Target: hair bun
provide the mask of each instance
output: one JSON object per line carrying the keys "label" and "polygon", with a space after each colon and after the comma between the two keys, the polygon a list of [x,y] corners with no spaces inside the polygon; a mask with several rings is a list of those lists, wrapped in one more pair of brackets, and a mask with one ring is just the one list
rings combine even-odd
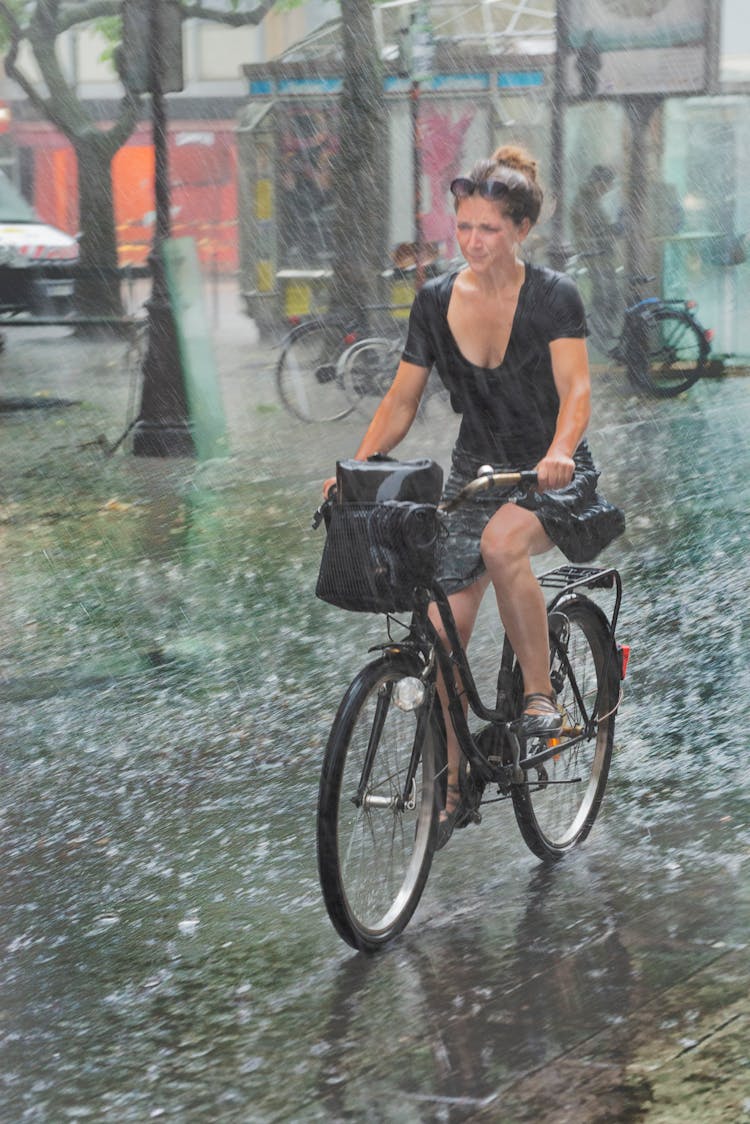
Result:
{"label": "hair bun", "polygon": [[528,151],[519,146],[509,145],[503,145],[493,153],[492,160],[496,163],[513,169],[525,175],[530,182],[537,182],[538,162]]}

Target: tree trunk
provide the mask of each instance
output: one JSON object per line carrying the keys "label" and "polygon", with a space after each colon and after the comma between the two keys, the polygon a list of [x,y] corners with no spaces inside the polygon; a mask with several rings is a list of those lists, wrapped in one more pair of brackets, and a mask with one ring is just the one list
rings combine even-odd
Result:
{"label": "tree trunk", "polygon": [[76,311],[80,316],[120,317],[123,312],[118,271],[118,261],[111,170],[112,150],[105,136],[93,131],[73,140],[78,164],[78,172],[80,244],[79,275],[76,286]]}
{"label": "tree trunk", "polygon": [[339,120],[339,148],[334,168],[335,211],[332,307],[353,316],[363,304],[375,303],[379,297],[379,276],[386,264],[385,255],[388,207],[387,188],[387,142],[381,69],[376,44],[371,0],[341,0],[344,68]]}

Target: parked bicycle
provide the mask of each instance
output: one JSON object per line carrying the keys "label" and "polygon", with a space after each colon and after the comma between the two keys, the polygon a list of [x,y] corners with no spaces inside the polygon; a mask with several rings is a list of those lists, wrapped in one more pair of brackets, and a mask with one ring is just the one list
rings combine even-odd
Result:
{"label": "parked bicycle", "polygon": [[[405,338],[405,328],[395,315],[400,311],[408,311],[408,306],[377,305],[363,309],[360,317],[353,320],[331,315],[303,321],[293,327],[284,341],[276,369],[276,381],[282,404],[298,419],[308,422],[323,422],[339,420],[349,415],[364,397],[381,398],[393,379]],[[378,314],[379,333],[372,334],[371,325],[374,313]]]}
{"label": "parked bicycle", "polygon": [[671,299],[641,295],[641,287],[655,281],[654,277],[635,275],[627,279],[628,297],[619,328],[599,315],[586,299],[587,273],[586,261],[592,254],[581,253],[570,257],[565,269],[574,277],[582,290],[592,342],[601,352],[624,367],[631,384],[641,392],[656,397],[674,397],[688,389],[700,378],[709,373],[710,342],[713,336],[712,330],[704,329],[695,316],[696,302],[686,299]]}
{"label": "parked bicycle", "polygon": [[[276,381],[281,401],[291,414],[304,422],[326,422],[345,418],[360,406],[368,410],[382,398],[393,380],[405,341],[410,303],[369,305],[361,308],[355,317],[346,317],[333,313],[304,320],[293,326],[284,340],[276,369]],[[391,254],[392,267],[403,282],[407,278],[407,292],[412,288],[416,274],[415,243],[400,243]],[[456,268],[462,263],[459,259],[439,261],[435,242],[424,246],[430,276]],[[420,405],[420,413],[435,394],[447,399],[447,391],[434,373],[429,380]]]}
{"label": "parked bicycle", "polygon": [[[621,577],[615,568],[566,565],[542,574],[539,583],[553,592],[548,607],[551,678],[563,720],[562,732],[554,738],[525,738],[522,732],[523,686],[521,670],[506,636],[502,649],[494,707],[482,703],[445,592],[433,576],[411,590],[411,618],[400,639],[392,638],[394,615],[389,613],[389,633],[380,656],[360,670],[343,696],[326,746],[319,791],[317,831],[318,865],[323,898],[332,923],[345,941],[357,949],[376,950],[401,932],[415,911],[428,879],[436,843],[439,813],[445,802],[447,763],[443,712],[436,694],[438,671],[447,687],[450,717],[461,748],[460,789],[466,812],[460,827],[480,823],[485,804],[510,797],[521,834],[531,850],[542,859],[558,859],[587,837],[594,823],[605,791],[613,747],[614,725],[629,651],[614,639],[622,593]],[[488,466],[451,501],[436,510],[452,510],[481,490],[494,486],[528,488],[536,483],[535,472],[497,472]],[[385,560],[377,510],[409,505],[375,504],[367,514],[369,556],[382,559],[373,569],[381,571]],[[411,524],[407,509],[400,548],[407,551],[425,547],[424,520]],[[431,599],[436,603],[449,643],[444,648],[427,613]],[[614,600],[608,615],[588,594],[606,590]],[[470,731],[464,701],[485,725],[477,735]],[[330,504],[324,504],[315,517],[330,516]],[[352,581],[361,580],[360,570],[352,563]]]}

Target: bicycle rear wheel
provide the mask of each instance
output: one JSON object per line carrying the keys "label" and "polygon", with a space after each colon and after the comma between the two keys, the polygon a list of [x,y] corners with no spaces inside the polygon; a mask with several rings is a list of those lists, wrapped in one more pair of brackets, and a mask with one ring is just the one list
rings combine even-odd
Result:
{"label": "bicycle rear wheel", "polygon": [[514,809],[520,831],[529,848],[542,859],[559,858],[587,837],[595,821],[606,786],[613,745],[615,713],[619,697],[619,673],[614,645],[607,620],[599,608],[586,598],[574,595],[560,602],[550,616],[551,679],[563,718],[563,731],[557,739],[529,739],[522,747],[522,761],[550,747],[556,751],[543,763],[527,771],[525,781],[511,787]]}
{"label": "bicycle rear wheel", "polygon": [[343,358],[341,364],[341,377],[347,396],[352,408],[362,405],[371,408],[375,401],[382,398],[392,383],[400,358],[403,345],[401,341],[383,337],[371,337],[354,344]]}
{"label": "bicycle rear wheel", "polygon": [[318,866],[324,901],[334,927],[346,942],[358,949],[375,950],[403,930],[420,900],[431,866],[440,799],[439,787],[445,764],[445,745],[440,709],[432,686],[423,687],[419,677],[424,668],[415,656],[401,655],[381,658],[365,667],[350,685],[338,710],[325,753],[319,793],[317,834]]}
{"label": "bicycle rear wheel", "polygon": [[691,387],[704,372],[710,348],[703,331],[688,312],[675,308],[657,306],[638,314],[632,313],[630,323],[626,328],[624,353],[628,377],[637,388],[655,397],[674,397]]}
{"label": "bicycle rear wheel", "polygon": [[345,345],[345,330],[343,325],[319,320],[312,320],[298,325],[287,338],[276,367],[276,382],[282,402],[293,415],[305,422],[322,422],[338,420],[348,415],[353,409],[337,372],[337,361]]}

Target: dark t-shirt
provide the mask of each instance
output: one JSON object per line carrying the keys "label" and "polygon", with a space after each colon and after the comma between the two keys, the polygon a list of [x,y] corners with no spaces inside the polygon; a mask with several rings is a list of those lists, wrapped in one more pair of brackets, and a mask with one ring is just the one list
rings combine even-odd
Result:
{"label": "dark t-shirt", "polygon": [[501,365],[493,369],[479,367],[466,360],[457,346],[447,322],[447,311],[457,272],[443,275],[428,282],[417,296],[412,307],[403,359],[426,369],[435,366],[450,395],[453,409],[462,416],[457,445],[478,461],[521,468],[534,466],[547,452],[555,430],[560,401],[553,379],[549,342],[561,338],[584,338],[587,334],[584,308],[576,286],[571,277],[528,263],[519,296],[506,353]]}

